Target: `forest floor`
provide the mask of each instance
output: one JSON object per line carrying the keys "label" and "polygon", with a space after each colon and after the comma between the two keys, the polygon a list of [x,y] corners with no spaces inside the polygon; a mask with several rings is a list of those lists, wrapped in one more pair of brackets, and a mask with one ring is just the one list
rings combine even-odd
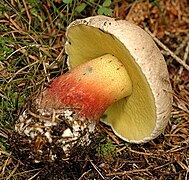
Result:
{"label": "forest floor", "polygon": [[[30,0],[4,0],[0,2],[0,179],[29,179],[71,179],[85,180],[92,179],[130,179],[159,180],[163,179],[172,180],[189,180],[189,12],[189,4],[187,0],[113,0],[99,1],[91,0],[87,1],[83,0],[44,0],[40,1]],[[61,164],[56,163],[52,164],[34,164],[26,161],[22,161],[21,157],[15,155],[12,151],[12,144],[10,138],[14,130],[14,123],[24,109],[26,102],[30,100],[42,84],[48,84],[50,80],[65,72],[66,68],[65,63],[66,59],[66,55],[64,51],[65,33],[67,25],[75,19],[88,17],[98,14],[102,14],[109,15],[116,18],[128,20],[138,25],[147,31],[153,38],[159,47],[166,60],[167,65],[173,90],[174,102],[170,120],[163,134],[148,143],[138,145],[127,143],[115,136],[110,128],[100,124],[97,130],[96,136],[91,145],[68,162]]]}

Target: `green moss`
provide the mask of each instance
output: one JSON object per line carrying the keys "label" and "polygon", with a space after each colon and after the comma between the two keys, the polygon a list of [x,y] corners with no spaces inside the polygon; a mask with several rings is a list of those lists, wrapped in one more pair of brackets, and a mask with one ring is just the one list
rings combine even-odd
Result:
{"label": "green moss", "polygon": [[98,156],[104,159],[105,160],[110,160],[110,162],[113,158],[113,157],[117,156],[116,149],[116,144],[115,146],[111,140],[104,137],[102,137],[102,141],[104,142],[102,142],[98,145],[97,150]]}

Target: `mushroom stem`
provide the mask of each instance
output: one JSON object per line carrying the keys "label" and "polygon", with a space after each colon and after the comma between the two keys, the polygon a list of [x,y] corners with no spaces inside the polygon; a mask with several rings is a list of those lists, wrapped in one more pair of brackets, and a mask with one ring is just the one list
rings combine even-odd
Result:
{"label": "mushroom stem", "polygon": [[79,112],[80,116],[98,121],[100,117],[109,106],[115,102],[123,98],[130,95],[132,91],[132,84],[128,74],[125,68],[121,62],[117,58],[110,54],[106,54],[106,55],[99,57],[81,65],[71,70],[66,74],[61,76],[54,80],[48,89],[44,92],[40,105],[40,109],[50,109],[48,108],[57,109],[70,107]]}

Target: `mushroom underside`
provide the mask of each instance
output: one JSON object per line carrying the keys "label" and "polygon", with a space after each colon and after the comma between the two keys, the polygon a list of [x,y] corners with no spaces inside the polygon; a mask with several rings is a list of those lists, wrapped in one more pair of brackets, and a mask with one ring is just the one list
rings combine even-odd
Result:
{"label": "mushroom underside", "polygon": [[71,68],[75,67],[87,61],[104,55],[105,54],[111,54],[120,60],[126,68],[130,78],[132,82],[133,90],[132,94],[128,97],[122,99],[110,106],[104,114],[102,121],[107,124],[111,126],[115,133],[124,140],[138,143],[146,137],[150,136],[154,129],[156,124],[156,110],[155,101],[151,89],[147,80],[140,68],[124,45],[113,35],[106,32],[98,28],[93,27],[84,25],[79,25],[75,26],[71,26],[68,30],[67,35],[68,41],[66,47],[67,52],[69,56],[70,69]]}

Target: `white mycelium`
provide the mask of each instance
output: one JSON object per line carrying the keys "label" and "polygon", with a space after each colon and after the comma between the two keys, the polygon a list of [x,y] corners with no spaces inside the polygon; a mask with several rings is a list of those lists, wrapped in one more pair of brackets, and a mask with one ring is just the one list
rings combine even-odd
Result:
{"label": "white mycelium", "polygon": [[[15,131],[26,141],[30,144],[34,144],[35,145],[30,147],[36,147],[36,150],[31,149],[30,158],[34,158],[34,162],[40,162],[43,155],[48,156],[48,161],[55,161],[58,157],[54,148],[57,147],[62,149],[62,151],[66,158],[69,157],[70,153],[75,146],[84,146],[89,145],[91,141],[89,136],[94,133],[96,125],[94,121],[78,117],[78,114],[69,109],[53,110],[45,110],[39,109],[37,115],[28,110],[24,111],[22,115],[19,118],[15,126]],[[48,148],[45,146],[47,144]],[[34,153],[37,152],[37,154]]]}

